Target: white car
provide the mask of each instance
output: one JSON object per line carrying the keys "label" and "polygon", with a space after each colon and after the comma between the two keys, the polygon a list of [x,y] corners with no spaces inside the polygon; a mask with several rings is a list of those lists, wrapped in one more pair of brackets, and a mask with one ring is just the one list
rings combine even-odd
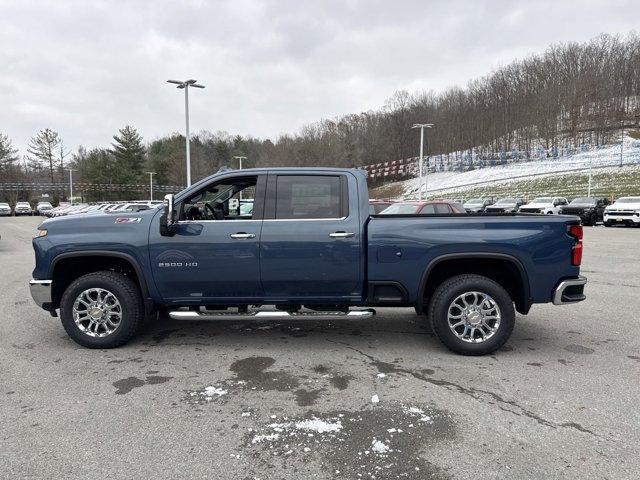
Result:
{"label": "white car", "polygon": [[612,204],[605,208],[603,218],[605,227],[609,227],[615,224],[619,224],[640,226],[640,197],[621,197]]}
{"label": "white car", "polygon": [[0,203],[0,216],[10,216],[12,212],[10,205],[7,203]]}
{"label": "white car", "polygon": [[46,213],[54,209],[50,202],[39,202],[36,207],[36,212],[41,215],[46,215]]}
{"label": "white car", "polygon": [[473,198],[464,203],[463,207],[467,213],[477,213],[484,212],[487,207],[493,204],[493,200],[489,198]]}
{"label": "white car", "polygon": [[563,206],[568,204],[567,198],[562,197],[539,197],[524,205],[519,208],[519,213],[531,213],[554,214],[559,214],[562,207]]}
{"label": "white car", "polygon": [[29,216],[33,214],[33,211],[29,202],[17,202],[14,209],[14,214],[15,216],[22,215],[29,215]]}

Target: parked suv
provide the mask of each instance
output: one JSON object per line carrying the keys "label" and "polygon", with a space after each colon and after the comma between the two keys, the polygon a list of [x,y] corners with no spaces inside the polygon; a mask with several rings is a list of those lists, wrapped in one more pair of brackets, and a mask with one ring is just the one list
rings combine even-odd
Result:
{"label": "parked suv", "polygon": [[498,200],[495,204],[486,207],[485,212],[517,212],[520,207],[524,204],[523,200],[519,198],[503,198]]}
{"label": "parked suv", "polygon": [[469,213],[477,213],[485,211],[486,207],[487,207],[493,204],[493,200],[490,198],[474,198],[476,199],[471,199],[466,202],[463,206],[465,210]]}
{"label": "parked suv", "polygon": [[53,209],[52,203],[48,202],[39,202],[36,207],[36,210],[39,215],[47,215],[45,214]]}
{"label": "parked suv", "polygon": [[604,224],[607,228],[615,224],[619,224],[640,226],[640,197],[621,197],[613,204],[606,207],[604,211]]}
{"label": "parked suv", "polygon": [[0,216],[10,216],[12,211],[10,205],[7,203],[0,203]]}
{"label": "parked suv", "polygon": [[526,213],[560,214],[561,207],[568,204],[567,198],[561,197],[537,197],[529,203],[520,207],[519,212]]}
{"label": "parked suv", "polygon": [[602,221],[605,208],[610,203],[607,198],[601,197],[580,197],[572,200],[568,205],[564,206],[560,209],[560,213],[579,216],[583,225],[588,225],[595,226],[598,221]]}
{"label": "parked suv", "polygon": [[17,202],[15,207],[14,210],[14,214],[15,216],[22,215],[33,215],[33,211],[29,202]]}

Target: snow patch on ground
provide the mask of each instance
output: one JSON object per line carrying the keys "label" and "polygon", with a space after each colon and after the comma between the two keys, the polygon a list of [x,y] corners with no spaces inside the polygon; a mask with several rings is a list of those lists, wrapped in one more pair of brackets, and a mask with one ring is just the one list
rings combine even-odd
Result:
{"label": "snow patch on ground", "polygon": [[204,389],[204,390],[203,394],[209,397],[217,396],[219,397],[228,393],[228,391],[218,387],[213,386],[209,386]]}
{"label": "snow patch on ground", "polygon": [[314,418],[296,422],[278,423],[273,423],[268,425],[276,431],[282,431],[293,428],[300,431],[323,433],[332,432],[339,432],[342,428],[341,420],[329,421],[322,420],[315,417]]}
{"label": "snow patch on ground", "polygon": [[372,444],[371,450],[375,453],[382,454],[388,453],[391,450],[389,446],[381,441],[374,438]]}

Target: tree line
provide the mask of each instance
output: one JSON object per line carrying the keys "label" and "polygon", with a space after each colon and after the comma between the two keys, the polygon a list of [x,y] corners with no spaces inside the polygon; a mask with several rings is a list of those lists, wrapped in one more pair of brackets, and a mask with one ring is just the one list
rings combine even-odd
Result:
{"label": "tree line", "polygon": [[[429,122],[435,125],[427,134],[426,155],[448,154],[442,168],[451,169],[462,164],[462,156],[477,158],[517,150],[526,158],[538,148],[606,144],[619,137],[621,128],[637,127],[640,116],[640,38],[635,32],[623,37],[602,35],[583,43],[572,42],[552,45],[545,52],[515,61],[461,87],[454,87],[442,92],[395,92],[381,109],[324,120],[302,127],[298,133],[281,135],[276,141],[203,131],[191,137],[192,177],[196,180],[215,172],[222,166],[236,167],[235,155],[247,156],[243,166],[322,166],[355,167],[417,156],[420,132],[411,129],[412,124]],[[176,133],[147,142],[143,140],[134,127],[126,126],[115,134],[110,148],[80,148],[72,154],[67,151],[59,134],[49,129],[42,130],[31,139],[25,159],[21,162],[9,139],[0,133],[0,178],[19,175],[42,180],[63,179],[64,167],[71,165],[78,170],[78,179],[85,182],[114,184],[146,182],[145,171],[157,172],[154,181],[161,184],[185,185],[184,136]]]}

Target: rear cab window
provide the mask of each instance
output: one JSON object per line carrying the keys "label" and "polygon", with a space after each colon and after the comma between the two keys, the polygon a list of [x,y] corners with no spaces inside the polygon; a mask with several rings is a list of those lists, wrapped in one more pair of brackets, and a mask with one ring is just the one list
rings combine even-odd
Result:
{"label": "rear cab window", "polygon": [[348,217],[348,194],[345,176],[337,175],[277,175],[275,179],[275,196],[274,219],[336,219]]}

